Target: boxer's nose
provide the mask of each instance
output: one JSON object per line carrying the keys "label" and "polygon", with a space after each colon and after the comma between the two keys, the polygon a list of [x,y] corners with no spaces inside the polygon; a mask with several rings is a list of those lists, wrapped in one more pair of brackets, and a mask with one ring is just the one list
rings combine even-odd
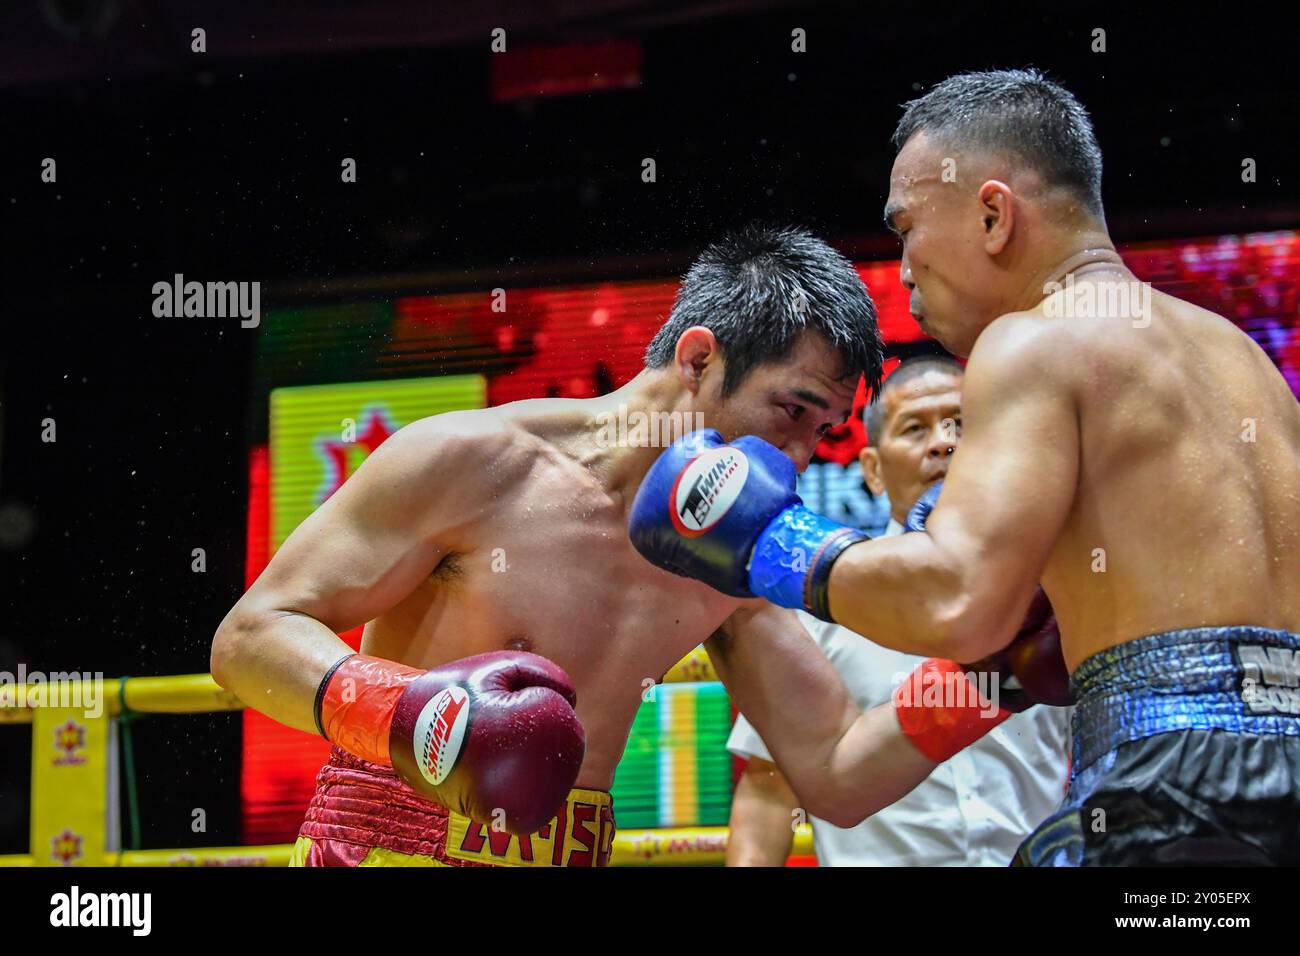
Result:
{"label": "boxer's nose", "polygon": [[787,455],[794,463],[798,472],[802,474],[809,466],[815,445],[806,445],[796,442],[781,447],[781,451]]}

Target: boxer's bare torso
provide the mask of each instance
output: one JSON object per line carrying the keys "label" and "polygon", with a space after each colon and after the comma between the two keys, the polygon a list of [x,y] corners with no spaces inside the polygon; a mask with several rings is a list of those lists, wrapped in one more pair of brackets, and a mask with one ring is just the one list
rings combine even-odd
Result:
{"label": "boxer's bare torso", "polygon": [[[1187,302],[1150,290],[1149,315],[1077,318],[1062,314],[1063,291],[1030,313],[1057,325],[1060,362],[1044,373],[1062,376],[1072,387],[1078,411],[1078,472],[1074,499],[1044,571],[1043,584],[1054,602],[1070,667],[1101,649],[1148,634],[1192,626],[1246,624],[1300,630],[1300,406],[1264,352],[1226,320]],[[1129,274],[1104,271],[1080,278],[1076,298],[1084,282],[1137,282]]]}
{"label": "boxer's bare torso", "polygon": [[[513,649],[538,653],[560,664],[574,680],[578,698],[577,712],[587,732],[587,753],[578,786],[608,790],[634,716],[648,686],[716,628],[738,603],[705,587],[655,568],[632,549],[626,531],[626,500],[602,483],[603,456],[596,444],[597,427],[580,401],[538,400],[460,415],[458,429],[481,430],[490,456],[456,468],[457,481],[475,492],[462,502],[456,522],[436,532],[436,562],[409,595],[367,625],[362,652],[424,668],[490,650]],[[432,433],[427,455],[442,454]],[[445,495],[445,488],[428,487],[429,496]]]}
{"label": "boxer's bare torso", "polygon": [[[1054,606],[1069,668],[1104,648],[1171,629],[1240,624],[1300,631],[1300,426],[1300,405],[1260,347],[1225,319],[1139,284],[1111,249],[1082,252],[1063,263],[1055,278],[1073,277],[1073,292],[1058,291],[1028,311],[1005,314],[980,331],[970,354],[963,393],[963,437],[924,535],[874,541],[849,549],[832,571],[831,608],[836,620],[890,648],[959,660],[976,660],[1006,645],[1040,579]],[[1147,291],[1124,301],[1106,297],[1116,284]]]}
{"label": "boxer's bare torso", "polygon": [[804,643],[808,637],[791,614],[757,601],[743,602],[660,569],[636,553],[627,534],[627,511],[645,472],[671,441],[708,423],[733,434],[762,433],[801,465],[822,435],[851,412],[855,380],[842,374],[843,360],[820,335],[803,335],[783,359],[756,365],[727,399],[719,398],[726,368],[707,329],[683,333],[678,367],[646,370],[618,390],[591,400],[535,400],[434,416],[404,426],[374,451],[345,483],[292,531],[257,580],[231,609],[214,636],[210,667],[218,683],[276,721],[309,732],[317,729],[315,704],[323,679],[351,650],[337,635],[364,625],[363,653],[426,669],[490,651],[529,651],[558,663],[573,680],[588,746],[577,786],[608,790],[642,695],[680,659],[746,606],[739,630],[789,630]]}
{"label": "boxer's bare torso", "polygon": [[336,634],[365,624],[362,653],[425,669],[487,651],[518,650],[539,654],[563,666],[575,684],[578,715],[587,733],[587,751],[577,786],[607,791],[643,694],[694,646],[705,640],[740,604],[694,581],[660,570],[634,551],[627,534],[627,508],[646,465],[661,449],[620,446],[603,433],[601,418],[617,395],[594,400],[537,400],[430,417],[407,425],[377,449],[339,490],[294,530],[263,573],[223,622],[214,646],[213,672],[220,683],[277,720],[307,731],[314,726],[312,705],[321,677],[348,649]]}
{"label": "boxer's bare torso", "polygon": [[[1216,625],[1247,625],[1300,631],[1300,405],[1263,351],[1225,319],[1150,289],[1146,314],[1088,312],[1083,286],[1104,282],[1139,285],[1112,250],[1096,250],[1064,264],[1057,278],[1073,274],[1077,296],[1072,308],[1047,299],[1028,311],[1004,314],[978,333],[963,382],[963,435],[925,532],[854,544],[835,563],[830,580],[830,611],[837,622],[885,646],[911,653],[971,662],[1008,645],[1040,580],[1054,605],[1070,670],[1100,650],[1158,632]],[[898,724],[893,714],[847,712],[832,671],[786,633],[789,625],[750,622],[748,639],[731,640],[734,624],[751,612],[742,609],[709,647],[730,690],[811,812],[849,825],[906,794],[934,765],[917,765],[919,751],[906,740],[894,747]]]}

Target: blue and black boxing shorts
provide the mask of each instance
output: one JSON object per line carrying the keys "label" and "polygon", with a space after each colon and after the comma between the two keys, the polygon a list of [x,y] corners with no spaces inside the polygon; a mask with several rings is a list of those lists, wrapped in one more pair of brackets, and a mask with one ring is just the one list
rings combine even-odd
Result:
{"label": "blue and black boxing shorts", "polygon": [[1070,679],[1075,699],[1071,779],[1063,805],[1022,843],[1013,866],[1245,865],[1300,865],[1300,634],[1253,627],[1214,627],[1174,631],[1141,638],[1100,652],[1084,661]]}

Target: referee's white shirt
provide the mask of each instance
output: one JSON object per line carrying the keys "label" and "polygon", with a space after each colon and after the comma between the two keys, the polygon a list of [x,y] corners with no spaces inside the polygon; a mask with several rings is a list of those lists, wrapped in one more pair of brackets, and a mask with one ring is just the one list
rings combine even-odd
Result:
{"label": "referee's white shirt", "polygon": [[[821,866],[1006,866],[1023,839],[1062,802],[1067,774],[1071,708],[1035,706],[1008,719],[979,741],[942,764],[910,793],[852,828],[840,828],[815,817],[810,818],[816,853]],[[881,647],[850,630],[799,612],[801,620],[843,680],[847,689],[862,711],[890,701],[895,688],[924,658]],[[753,726],[739,715],[726,746],[736,756],[773,760]],[[902,527],[891,519],[886,536],[902,533]]]}

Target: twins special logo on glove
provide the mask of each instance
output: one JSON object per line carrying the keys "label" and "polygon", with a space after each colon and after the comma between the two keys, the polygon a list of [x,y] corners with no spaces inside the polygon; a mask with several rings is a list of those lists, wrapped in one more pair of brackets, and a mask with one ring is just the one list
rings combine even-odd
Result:
{"label": "twins special logo on glove", "polygon": [[748,461],[745,455],[737,449],[729,447],[708,449],[691,461],[678,476],[671,492],[672,520],[677,532],[688,537],[695,537],[705,533],[722,519],[740,494],[748,475]]}
{"label": "twins special logo on glove", "polygon": [[469,718],[469,700],[467,691],[459,686],[451,686],[442,690],[426,703],[416,720],[414,736],[420,772],[434,786],[440,785],[452,770],[460,751]]}

